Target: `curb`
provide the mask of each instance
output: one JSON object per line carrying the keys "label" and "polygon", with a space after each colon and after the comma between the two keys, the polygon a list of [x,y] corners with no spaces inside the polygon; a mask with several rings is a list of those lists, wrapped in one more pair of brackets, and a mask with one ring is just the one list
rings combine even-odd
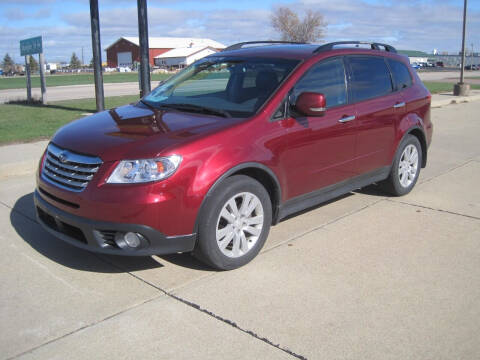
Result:
{"label": "curb", "polygon": [[[445,106],[452,104],[466,103],[476,101],[480,101],[480,92],[476,91],[472,94],[467,96],[454,96],[449,93],[445,93],[433,95],[432,97],[431,108],[437,108]],[[441,99],[433,99],[433,97],[442,97],[440,96],[444,96],[447,98]]]}

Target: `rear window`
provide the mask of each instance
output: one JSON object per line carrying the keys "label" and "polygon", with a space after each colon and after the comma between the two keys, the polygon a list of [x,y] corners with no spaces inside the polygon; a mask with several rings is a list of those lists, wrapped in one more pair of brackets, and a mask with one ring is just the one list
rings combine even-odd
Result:
{"label": "rear window", "polygon": [[370,56],[353,56],[348,58],[349,67],[352,74],[351,87],[354,100],[357,102],[366,100],[392,93],[393,89],[390,72],[383,58]]}
{"label": "rear window", "polygon": [[388,59],[388,62],[393,75],[394,80],[396,88],[396,90],[401,90],[409,87],[412,85],[412,81],[410,73],[406,65],[401,62],[392,59]]}

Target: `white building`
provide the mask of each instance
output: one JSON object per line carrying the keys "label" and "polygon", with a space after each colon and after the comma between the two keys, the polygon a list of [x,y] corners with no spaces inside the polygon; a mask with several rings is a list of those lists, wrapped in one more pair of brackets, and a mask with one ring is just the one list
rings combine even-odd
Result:
{"label": "white building", "polygon": [[185,47],[173,49],[155,57],[154,62],[156,66],[171,67],[177,67],[181,68],[187,66],[200,59],[211,54],[218,52],[218,50],[212,47],[208,46],[194,46],[190,47]]}

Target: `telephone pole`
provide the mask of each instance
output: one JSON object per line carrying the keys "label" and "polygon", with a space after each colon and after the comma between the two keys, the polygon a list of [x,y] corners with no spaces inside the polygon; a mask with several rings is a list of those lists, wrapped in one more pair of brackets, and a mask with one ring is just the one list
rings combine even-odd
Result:
{"label": "telephone pole", "polygon": [[140,66],[139,70],[140,84],[141,91],[140,96],[143,97],[151,91],[150,79],[149,58],[148,23],[147,11],[147,7],[146,0],[137,0],[138,18],[139,35],[140,53]]}
{"label": "telephone pole", "polygon": [[467,7],[467,0],[464,0],[463,24],[462,38],[461,63],[461,67],[460,82],[454,85],[454,92],[453,92],[455,96],[461,96],[468,95],[470,89],[470,85],[464,83],[464,78],[465,56],[465,37],[466,29]]}

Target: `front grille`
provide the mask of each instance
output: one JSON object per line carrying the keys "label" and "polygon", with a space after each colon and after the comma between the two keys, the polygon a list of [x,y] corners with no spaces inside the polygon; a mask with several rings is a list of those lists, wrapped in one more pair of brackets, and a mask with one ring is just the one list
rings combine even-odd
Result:
{"label": "front grille", "polygon": [[65,149],[60,148],[53,144],[49,144],[43,166],[42,173],[42,178],[62,188],[72,191],[78,192],[83,191],[98,170],[102,162],[100,158],[96,157],[82,155]]}
{"label": "front grille", "polygon": [[85,244],[88,244],[84,234],[81,229],[66,223],[54,217],[41,209],[40,207],[37,207],[37,212],[40,219],[44,224],[53,230],[64,234],[71,238],[72,238]]}

